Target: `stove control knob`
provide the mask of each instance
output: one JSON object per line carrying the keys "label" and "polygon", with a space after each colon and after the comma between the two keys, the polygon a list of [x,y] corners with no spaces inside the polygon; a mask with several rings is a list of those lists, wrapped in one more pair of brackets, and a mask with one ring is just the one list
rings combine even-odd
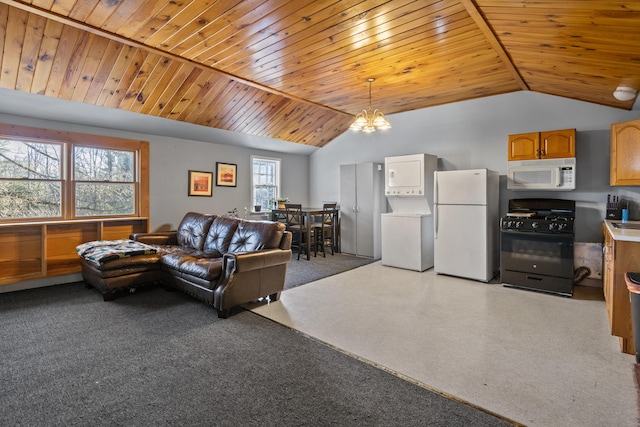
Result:
{"label": "stove control knob", "polygon": [[516,221],[515,226],[516,228],[520,228],[523,224],[523,222],[521,221]]}
{"label": "stove control knob", "polygon": [[513,220],[509,220],[507,224],[508,228],[513,228],[514,226],[514,222]]}
{"label": "stove control knob", "polygon": [[533,229],[537,229],[539,226],[538,222],[532,222],[531,226]]}
{"label": "stove control knob", "polygon": [[566,228],[566,223],[561,223],[557,224],[557,230],[562,230]]}
{"label": "stove control knob", "polygon": [[556,224],[554,223],[550,223],[548,227],[550,231],[551,230],[557,229],[556,228]]}

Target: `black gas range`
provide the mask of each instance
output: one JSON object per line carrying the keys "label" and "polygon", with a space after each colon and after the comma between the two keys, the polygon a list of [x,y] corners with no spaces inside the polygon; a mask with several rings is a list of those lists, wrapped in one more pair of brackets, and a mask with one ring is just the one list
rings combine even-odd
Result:
{"label": "black gas range", "polygon": [[501,281],[507,286],[567,296],[571,296],[573,292],[574,255],[573,251],[574,241],[575,200],[530,198],[528,199],[513,199],[509,201],[507,215],[500,220],[501,260]]}

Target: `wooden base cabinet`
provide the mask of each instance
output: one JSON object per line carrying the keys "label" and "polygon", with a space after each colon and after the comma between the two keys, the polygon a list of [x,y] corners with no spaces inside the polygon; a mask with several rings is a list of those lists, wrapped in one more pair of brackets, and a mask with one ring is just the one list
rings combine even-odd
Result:
{"label": "wooden base cabinet", "polygon": [[628,272],[640,272],[640,242],[615,240],[604,226],[604,255],[603,286],[605,302],[611,334],[620,337],[621,352],[635,355],[635,348],[632,328],[630,299],[624,276]]}
{"label": "wooden base cabinet", "polygon": [[0,285],[74,273],[81,271],[79,258],[75,250],[75,246],[88,241],[126,239],[132,233],[148,232],[148,219],[139,217],[133,218],[103,219],[34,223],[9,223],[0,225]]}

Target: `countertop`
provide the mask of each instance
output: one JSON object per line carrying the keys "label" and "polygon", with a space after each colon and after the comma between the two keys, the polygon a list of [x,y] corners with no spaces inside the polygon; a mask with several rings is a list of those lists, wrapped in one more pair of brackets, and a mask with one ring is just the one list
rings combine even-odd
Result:
{"label": "countertop", "polygon": [[[605,220],[604,223],[607,229],[612,236],[614,240],[619,241],[625,241],[640,242],[640,221],[628,221],[624,223],[620,220]],[[639,227],[637,229],[631,228],[627,229],[623,228],[618,228],[613,225],[614,223],[619,224],[628,224],[635,227]]]}

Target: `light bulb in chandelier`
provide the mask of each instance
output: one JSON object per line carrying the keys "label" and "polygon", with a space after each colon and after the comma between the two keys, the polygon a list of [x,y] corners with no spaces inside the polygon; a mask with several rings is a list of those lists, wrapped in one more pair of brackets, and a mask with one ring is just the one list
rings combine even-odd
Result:
{"label": "light bulb in chandelier", "polygon": [[367,79],[369,85],[369,109],[364,109],[356,115],[356,119],[350,127],[351,130],[357,131],[361,131],[366,133],[370,133],[376,130],[383,130],[392,128],[389,122],[385,117],[383,113],[380,110],[372,108],[372,99],[371,92],[372,84],[375,79],[371,78]]}

